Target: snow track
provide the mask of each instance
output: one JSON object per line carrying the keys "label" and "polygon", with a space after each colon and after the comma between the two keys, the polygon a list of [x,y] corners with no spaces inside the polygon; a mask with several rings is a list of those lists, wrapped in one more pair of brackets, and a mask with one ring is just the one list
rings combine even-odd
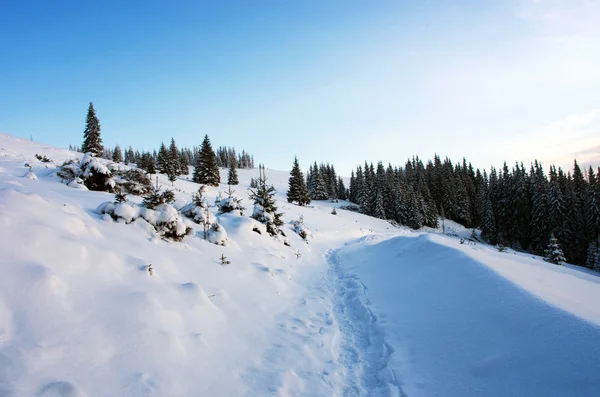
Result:
{"label": "snow track", "polygon": [[345,273],[336,251],[329,250],[325,256],[329,265],[328,272],[328,278],[334,291],[334,314],[342,335],[340,361],[346,371],[346,385],[343,391],[343,396],[375,396],[379,397],[396,396],[405,396],[401,388],[395,372],[389,365],[390,356],[395,351],[386,341],[383,333],[378,324],[378,320],[369,307],[370,304],[366,295],[366,287],[356,276]]}

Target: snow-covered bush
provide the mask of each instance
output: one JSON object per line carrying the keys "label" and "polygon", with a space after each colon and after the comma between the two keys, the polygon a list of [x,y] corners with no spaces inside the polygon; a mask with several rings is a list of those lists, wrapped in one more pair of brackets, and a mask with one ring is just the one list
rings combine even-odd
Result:
{"label": "snow-covered bush", "polygon": [[206,239],[210,242],[214,244],[221,245],[225,246],[228,240],[227,234],[224,227],[215,221],[210,227],[207,232],[207,237]]}
{"label": "snow-covered bush", "polygon": [[114,174],[119,178],[115,178],[116,183],[121,186],[126,193],[137,195],[145,195],[149,193],[153,190],[152,183],[150,179],[144,171],[138,168],[134,168],[123,171],[115,169]]}
{"label": "snow-covered bush", "polygon": [[38,179],[36,174],[35,173],[31,171],[27,171],[23,177],[27,179],[36,180]]}
{"label": "snow-covered bush", "polygon": [[181,209],[181,213],[185,216],[192,219],[195,223],[202,224],[208,226],[215,222],[215,218],[213,214],[208,210],[208,206],[204,197],[206,187],[202,185],[197,192],[192,195],[192,202],[187,204]]}
{"label": "snow-covered bush", "polygon": [[302,216],[300,219],[292,222],[293,228],[293,229],[299,236],[305,240],[307,240],[307,239],[309,235],[309,229],[304,225]]}
{"label": "snow-covered bush", "polygon": [[98,159],[87,153],[83,157],[80,162],[70,160],[62,164],[57,174],[62,180],[70,186],[73,186],[72,181],[80,179],[89,190],[113,192],[116,184],[112,177],[111,172],[106,165],[102,164]]}
{"label": "snow-covered bush", "polygon": [[245,207],[242,205],[241,200],[233,195],[234,191],[230,190],[226,192],[227,196],[226,198],[221,198],[220,195],[217,197],[216,204],[220,213],[227,213],[235,211],[239,211],[239,214],[243,216],[243,212],[245,211]]}
{"label": "snow-covered bush", "polygon": [[126,202],[120,203],[106,202],[97,207],[97,212],[101,214],[108,214],[114,221],[122,220],[126,223],[130,223],[139,218],[143,219],[155,228],[156,232],[163,237],[177,241],[181,241],[184,237],[192,232],[192,228],[187,223],[175,207],[169,204],[162,204],[152,209]]}
{"label": "snow-covered bush", "polygon": [[35,158],[44,163],[54,162],[52,160],[45,155],[43,155],[43,156],[36,153],[35,156]]}
{"label": "snow-covered bush", "polygon": [[168,189],[162,192],[160,187],[154,188],[144,197],[143,204],[147,209],[153,209],[158,206],[171,203],[175,201],[175,197],[174,192]]}
{"label": "snow-covered bush", "polygon": [[351,204],[347,205],[343,205],[338,208],[343,209],[354,212],[360,212],[360,207],[356,205]]}
{"label": "snow-covered bush", "polygon": [[115,202],[119,203],[123,203],[127,201],[127,194],[125,193],[121,190],[120,190],[115,193]]}
{"label": "snow-covered bush", "polygon": [[84,180],[85,185],[89,190],[104,191],[113,191],[116,186],[111,173],[107,166],[101,163],[97,158],[93,157],[90,153],[86,153],[82,159],[80,165],[80,169],[81,173],[79,177]]}

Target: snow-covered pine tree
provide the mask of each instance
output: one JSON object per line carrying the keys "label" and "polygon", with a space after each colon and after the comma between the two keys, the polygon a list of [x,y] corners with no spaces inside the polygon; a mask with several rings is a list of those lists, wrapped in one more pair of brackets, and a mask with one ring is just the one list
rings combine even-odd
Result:
{"label": "snow-covered pine tree", "polygon": [[563,265],[566,261],[564,254],[562,250],[559,245],[557,240],[553,233],[549,237],[549,242],[545,251],[545,261],[559,265]]}
{"label": "snow-covered pine tree", "polygon": [[219,186],[220,180],[219,169],[216,162],[216,155],[212,148],[208,135],[205,135],[195,165],[193,177],[193,181],[197,183],[205,184],[209,186]]}
{"label": "snow-covered pine tree", "polygon": [[97,157],[101,156],[104,150],[101,137],[100,130],[101,130],[99,121],[96,115],[92,102],[90,102],[87,114],[86,121],[86,127],[84,131],[84,140],[81,148],[83,153],[88,153],[88,152]]}
{"label": "snow-covered pine tree", "polygon": [[292,170],[290,172],[289,185],[288,183],[289,188],[287,194],[287,199],[289,203],[296,201],[298,205],[303,206],[312,202],[309,196],[307,187],[305,183],[304,176],[300,168],[299,163],[297,158],[295,156]]}
{"label": "snow-covered pine tree", "polygon": [[237,171],[237,160],[235,155],[233,155],[229,160],[228,181],[228,185],[238,185],[239,181]]}
{"label": "snow-covered pine tree", "polygon": [[329,196],[326,183],[315,161],[311,174],[310,175],[310,183],[308,189],[311,200],[328,200]]}
{"label": "snow-covered pine tree", "polygon": [[241,200],[234,195],[235,191],[231,189],[231,185],[226,192],[227,197],[223,199],[218,199],[216,204],[220,213],[228,213],[236,210],[239,211],[241,216],[246,209],[242,204]]}
{"label": "snow-covered pine tree", "polygon": [[259,166],[260,174],[258,181],[258,186],[255,191],[251,190],[249,194],[250,198],[254,203],[254,210],[251,217],[256,220],[266,225],[267,232],[271,235],[284,234],[280,228],[283,224],[282,213],[278,213],[274,198],[275,190],[273,186],[266,183],[267,179],[265,174],[264,167]]}
{"label": "snow-covered pine tree", "polygon": [[123,156],[122,151],[119,145],[116,145],[114,150],[113,153],[112,160],[117,163],[123,162]]}

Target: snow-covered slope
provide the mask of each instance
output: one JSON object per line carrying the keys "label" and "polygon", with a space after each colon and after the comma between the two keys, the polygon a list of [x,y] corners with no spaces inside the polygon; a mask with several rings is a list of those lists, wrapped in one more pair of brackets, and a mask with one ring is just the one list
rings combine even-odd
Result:
{"label": "snow-covered slope", "polygon": [[[330,211],[341,204],[318,202],[306,209],[285,202],[288,172],[267,170],[267,178],[276,186],[279,209],[284,213],[286,238],[278,240],[252,232],[253,220],[231,214],[219,217],[231,242],[219,247],[192,234],[179,243],[163,241],[144,222],[116,223],[95,212],[100,203],[113,200],[112,194],[74,189],[59,182],[54,164],[37,161],[35,154],[45,155],[58,164],[79,154],[0,134],[0,396],[363,396],[596,395],[600,385],[600,352],[595,341],[600,339],[599,277],[576,267],[557,267],[527,255],[498,253],[485,245],[463,245],[457,238],[439,235],[434,231],[418,233],[348,211]],[[178,209],[189,201],[199,186],[182,177],[174,183]],[[239,170],[241,184],[235,189],[250,211],[246,190],[256,170]],[[293,232],[291,222],[302,217],[311,234],[308,244]],[[208,188],[209,203],[227,187]],[[470,232],[450,223],[454,234],[469,236]],[[221,266],[222,254],[232,263]],[[163,175],[160,184],[171,185]]]}

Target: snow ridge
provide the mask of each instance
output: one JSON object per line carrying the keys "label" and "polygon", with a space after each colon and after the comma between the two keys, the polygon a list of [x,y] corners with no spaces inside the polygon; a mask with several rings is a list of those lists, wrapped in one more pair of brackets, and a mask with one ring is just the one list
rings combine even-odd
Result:
{"label": "snow ridge", "polygon": [[339,359],[346,369],[347,383],[342,395],[350,396],[398,397],[406,396],[401,387],[395,372],[389,364],[390,356],[394,353],[394,349],[386,342],[384,334],[379,326],[377,317],[370,309],[370,303],[366,295],[366,287],[356,276],[347,274],[343,270],[340,258],[335,250],[328,250],[325,256],[328,264],[328,277],[334,290],[334,315],[342,333],[341,352]]}

